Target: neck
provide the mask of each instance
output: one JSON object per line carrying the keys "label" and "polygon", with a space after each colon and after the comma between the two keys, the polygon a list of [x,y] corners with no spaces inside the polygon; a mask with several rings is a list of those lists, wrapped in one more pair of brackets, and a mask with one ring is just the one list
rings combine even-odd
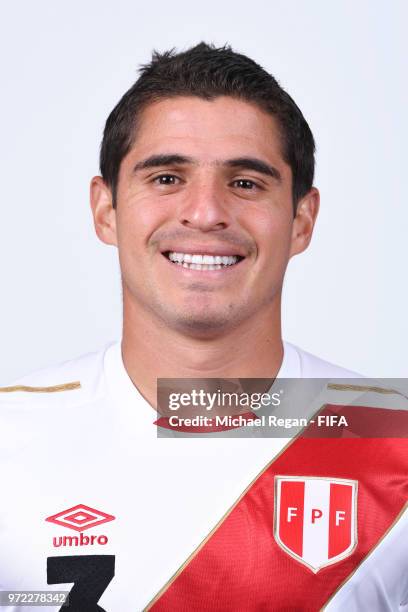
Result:
{"label": "neck", "polygon": [[270,379],[276,377],[283,359],[283,347],[281,335],[280,306],[280,298],[266,312],[260,313],[231,330],[210,339],[196,338],[167,327],[149,312],[142,311],[126,299],[124,303],[122,354],[125,367],[129,376],[144,397],[152,406],[156,407],[157,378],[259,378]]}

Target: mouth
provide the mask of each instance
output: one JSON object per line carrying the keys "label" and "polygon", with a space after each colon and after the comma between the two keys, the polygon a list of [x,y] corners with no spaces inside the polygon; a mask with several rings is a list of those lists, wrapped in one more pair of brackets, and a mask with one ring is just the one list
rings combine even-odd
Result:
{"label": "mouth", "polygon": [[221,270],[237,266],[245,257],[235,254],[221,255],[217,255],[201,253],[184,253],[172,251],[166,251],[161,254],[169,260],[172,263],[181,267],[193,270],[210,271]]}

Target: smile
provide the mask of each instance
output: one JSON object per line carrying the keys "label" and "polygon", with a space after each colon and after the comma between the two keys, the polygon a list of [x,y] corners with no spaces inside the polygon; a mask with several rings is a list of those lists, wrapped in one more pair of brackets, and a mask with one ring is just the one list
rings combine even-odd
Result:
{"label": "smile", "polygon": [[238,263],[244,258],[242,256],[234,255],[219,255],[201,254],[183,253],[171,251],[163,253],[171,262],[177,265],[194,270],[219,270],[236,265]]}

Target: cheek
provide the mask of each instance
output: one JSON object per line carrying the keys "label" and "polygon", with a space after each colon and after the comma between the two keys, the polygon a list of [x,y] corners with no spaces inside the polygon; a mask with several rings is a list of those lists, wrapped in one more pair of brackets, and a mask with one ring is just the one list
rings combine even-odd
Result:
{"label": "cheek", "polygon": [[250,215],[247,216],[246,223],[247,230],[256,242],[258,250],[258,257],[262,260],[267,259],[272,255],[281,259],[288,258],[290,249],[292,229],[293,221],[291,215],[288,214],[286,209],[271,206],[257,209],[253,208]]}
{"label": "cheek", "polygon": [[164,203],[159,203],[146,196],[139,196],[139,198],[126,201],[118,202],[117,213],[117,222],[118,246],[127,249],[136,250],[147,246],[151,237],[157,229],[163,225],[167,219],[169,208],[164,205]]}

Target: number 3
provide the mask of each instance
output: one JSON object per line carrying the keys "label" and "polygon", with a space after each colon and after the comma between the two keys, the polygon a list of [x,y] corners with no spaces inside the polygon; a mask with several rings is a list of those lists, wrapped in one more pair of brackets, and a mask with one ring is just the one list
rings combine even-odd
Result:
{"label": "number 3", "polygon": [[115,555],[82,555],[80,556],[59,556],[47,558],[47,584],[75,583],[69,594],[69,605],[63,605],[60,609],[61,612],[95,612],[107,612],[97,604],[101,596],[114,576],[115,560]]}

